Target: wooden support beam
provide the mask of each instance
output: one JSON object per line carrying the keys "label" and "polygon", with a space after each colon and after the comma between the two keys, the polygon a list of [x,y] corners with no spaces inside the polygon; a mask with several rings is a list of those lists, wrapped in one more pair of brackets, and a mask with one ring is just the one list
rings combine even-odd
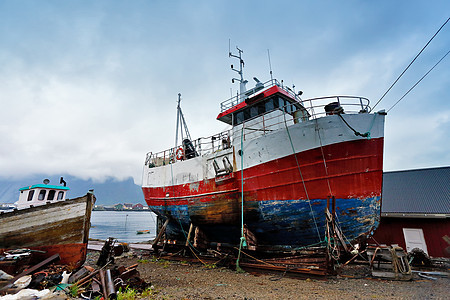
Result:
{"label": "wooden support beam", "polygon": [[191,236],[193,229],[194,227],[192,222],[190,225],[190,226],[187,238],[185,245],[187,247],[189,244]]}
{"label": "wooden support beam", "polygon": [[167,218],[164,224],[161,228],[158,234],[158,235],[155,239],[152,244],[153,249],[156,249],[158,243],[164,233],[167,226],[169,222],[169,219]]}

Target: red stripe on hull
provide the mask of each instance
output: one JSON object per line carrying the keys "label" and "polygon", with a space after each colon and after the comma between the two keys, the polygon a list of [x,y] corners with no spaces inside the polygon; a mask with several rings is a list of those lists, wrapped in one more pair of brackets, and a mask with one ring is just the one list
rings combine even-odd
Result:
{"label": "red stripe on hull", "polygon": [[[244,191],[246,200],[260,201],[269,200],[316,199],[326,199],[328,195],[333,195],[337,198],[361,198],[372,197],[381,195],[382,182],[383,138],[368,140],[364,139],[334,144],[302,152],[255,166],[244,170]],[[234,177],[218,184],[215,179],[211,179],[182,185],[152,188],[143,186],[144,197],[149,206],[180,205],[188,205],[196,203],[214,201],[221,193],[225,195],[230,193],[239,198],[239,193],[235,193],[240,189],[241,171],[233,173]],[[306,188],[306,192],[303,184],[302,177]]]}

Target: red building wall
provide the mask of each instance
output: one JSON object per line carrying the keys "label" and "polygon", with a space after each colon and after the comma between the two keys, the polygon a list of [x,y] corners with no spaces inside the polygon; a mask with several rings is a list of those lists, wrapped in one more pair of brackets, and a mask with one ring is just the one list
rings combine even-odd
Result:
{"label": "red building wall", "polygon": [[[403,233],[403,228],[421,228],[423,232],[428,251],[429,256],[436,257],[443,257],[450,258],[450,244],[447,242],[450,238],[450,219],[405,218],[396,218],[382,217],[379,228],[375,231],[374,238],[378,243],[388,245],[397,244],[406,250],[406,245]],[[444,239],[446,235],[448,239]]]}

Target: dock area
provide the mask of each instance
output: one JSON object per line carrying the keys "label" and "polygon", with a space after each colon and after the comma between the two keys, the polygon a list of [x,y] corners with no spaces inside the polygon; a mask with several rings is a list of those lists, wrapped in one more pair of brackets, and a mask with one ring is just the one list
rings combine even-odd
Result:
{"label": "dock area", "polygon": [[[151,244],[143,243],[127,243],[127,244],[131,249],[140,250],[146,250],[150,251],[153,250]],[[97,251],[101,251],[102,248],[105,242],[106,241],[89,240],[88,245],[88,250]]]}

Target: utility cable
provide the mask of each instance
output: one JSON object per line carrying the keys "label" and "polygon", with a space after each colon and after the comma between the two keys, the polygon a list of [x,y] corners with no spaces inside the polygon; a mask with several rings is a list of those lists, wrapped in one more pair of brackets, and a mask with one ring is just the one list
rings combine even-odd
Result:
{"label": "utility cable", "polygon": [[401,98],[393,105],[387,110],[387,113],[393,108],[402,100],[424,79],[444,58],[450,53],[450,51],[448,51],[431,69],[416,82]]}
{"label": "utility cable", "polygon": [[386,95],[393,87],[403,75],[409,68],[419,56],[425,49],[430,43],[434,38],[440,31],[448,22],[450,19],[450,18],[448,18],[435,34],[432,37],[422,49],[410,63],[406,68],[398,77],[385,93],[383,95],[372,108],[370,111],[371,112],[382,100]]}

